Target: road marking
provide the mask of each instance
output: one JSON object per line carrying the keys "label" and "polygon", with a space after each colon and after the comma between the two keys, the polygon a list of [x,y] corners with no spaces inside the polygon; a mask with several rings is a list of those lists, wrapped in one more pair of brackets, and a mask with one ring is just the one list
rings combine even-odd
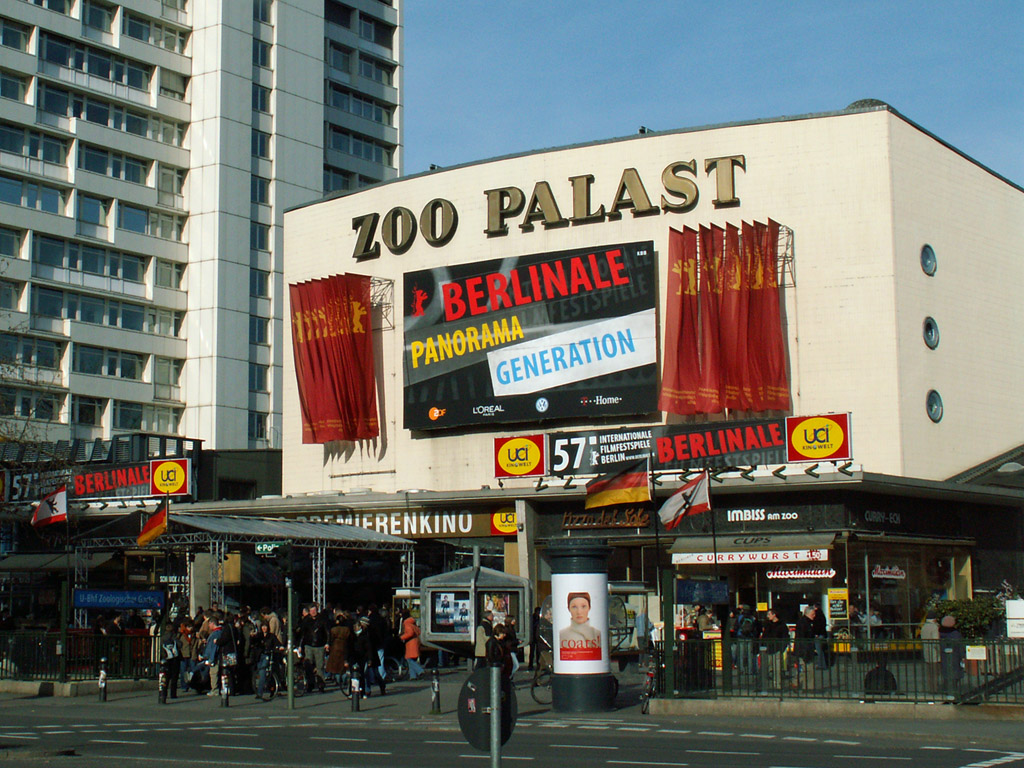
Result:
{"label": "road marking", "polygon": [[263,747],[256,747],[232,745],[221,745],[203,744],[200,748],[225,749],[255,751],[263,751]]}
{"label": "road marking", "polygon": [[551,747],[556,748],[585,749],[610,750],[618,750],[619,746],[594,745],[564,744],[552,744]]}
{"label": "road marking", "polygon": [[856,741],[851,741],[830,739],[826,739],[823,743],[844,745],[848,745],[855,746],[861,743]]}
{"label": "road marking", "polygon": [[145,732],[151,729],[141,728],[131,728],[127,729],[117,729],[117,732],[122,733],[141,732]]}
{"label": "road marking", "polygon": [[777,736],[773,734],[761,734],[746,733],[738,735],[742,738],[769,739],[773,739]]}
{"label": "road marking", "polygon": [[[247,721],[261,719],[254,715],[253,717],[237,717],[231,719],[234,721]],[[324,716],[312,716],[315,718],[319,718]]]}
{"label": "road marking", "polygon": [[133,740],[125,740],[103,739],[92,739],[91,742],[96,743],[122,744],[139,745],[146,745],[147,741]]}
{"label": "road marking", "polygon": [[681,729],[659,729],[658,733],[681,734],[688,734],[692,732],[689,730]]}
{"label": "road marking", "polygon": [[[344,754],[367,755],[389,756],[393,753],[385,751],[346,750],[329,750],[327,754]],[[502,757],[506,759],[505,756]]]}
{"label": "road marking", "polygon": [[422,743],[429,744],[456,744],[463,745],[465,744],[465,740],[427,740]]}
{"label": "road marking", "polygon": [[258,734],[246,733],[241,733],[224,731],[222,732],[213,732],[207,735],[212,736],[217,736],[246,737],[254,738],[258,737]]}
{"label": "road marking", "polygon": [[577,727],[582,730],[609,730],[612,726],[602,725],[582,725]]}
{"label": "road marking", "polygon": [[711,754],[734,755],[756,755],[761,753],[749,751],[714,750],[694,749],[688,749],[684,752],[699,754]]}
{"label": "road marking", "polygon": [[369,740],[367,738],[347,737],[333,737],[315,736],[310,738],[310,740],[338,741],[347,742],[365,742]]}
{"label": "road marking", "polygon": [[568,724],[550,723],[541,723],[540,726],[547,728],[568,728],[569,726]]}
{"label": "road marking", "polygon": [[[1024,753],[1008,753],[1002,757],[974,763],[961,767],[964,768],[988,768],[1013,762],[1024,760]],[[994,752],[995,750],[967,749],[963,751],[990,752]]]}
{"label": "road marking", "polygon": [[646,732],[652,730],[648,727],[639,727],[621,726],[616,728],[616,730],[621,731]]}
{"label": "road marking", "polygon": [[788,736],[784,736],[783,740],[791,741],[804,742],[814,742],[818,740],[816,738],[806,737]]}
{"label": "road marking", "polygon": [[[536,759],[531,756],[516,756],[502,755],[501,760],[526,760],[528,761]],[[472,754],[465,754],[463,755],[459,755],[460,758],[467,759],[475,758],[478,759],[490,759],[490,755]]]}
{"label": "road marking", "polygon": [[9,733],[0,733],[0,737],[7,738],[30,739],[39,739],[40,737],[36,735],[23,734]]}
{"label": "road marking", "polygon": [[951,751],[955,748],[946,746],[923,746],[919,749],[928,750],[934,750]]}
{"label": "road marking", "polygon": [[701,731],[699,731],[696,735],[715,736],[732,736],[735,735],[731,732],[702,731]]}
{"label": "road marking", "polygon": [[874,760],[893,760],[908,761],[913,759],[909,757],[895,756],[859,755],[846,755],[838,754],[833,756],[836,759],[851,759]]}
{"label": "road marking", "polygon": [[[653,762],[645,760],[641,763],[645,766],[668,766],[672,767],[683,766],[687,766],[690,764],[683,762]],[[637,760],[606,760],[606,764],[638,765]]]}

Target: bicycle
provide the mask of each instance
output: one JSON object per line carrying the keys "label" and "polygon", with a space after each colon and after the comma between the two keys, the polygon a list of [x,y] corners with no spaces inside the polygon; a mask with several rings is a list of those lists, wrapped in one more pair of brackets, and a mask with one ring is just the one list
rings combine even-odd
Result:
{"label": "bicycle", "polygon": [[657,672],[655,663],[653,657],[648,663],[646,668],[643,673],[644,675],[642,688],[640,696],[640,712],[643,714],[649,714],[650,704],[651,699],[658,696]]}
{"label": "bicycle", "polygon": [[551,650],[542,650],[539,655],[538,663],[531,684],[531,695],[535,702],[542,705],[550,705],[552,701],[552,693],[551,682],[553,671]]}
{"label": "bicycle", "polygon": [[[286,660],[283,656],[285,652],[277,652],[267,672],[264,688],[264,699],[270,701],[278,695],[287,695],[287,667]],[[305,677],[301,657],[296,649],[297,658],[293,669],[293,688],[295,696],[301,696],[306,692]],[[253,673],[253,691],[258,690],[259,669],[255,669]]]}

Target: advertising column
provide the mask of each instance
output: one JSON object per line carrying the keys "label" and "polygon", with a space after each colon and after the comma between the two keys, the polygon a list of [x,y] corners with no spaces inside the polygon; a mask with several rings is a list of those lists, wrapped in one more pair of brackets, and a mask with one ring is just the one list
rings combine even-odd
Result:
{"label": "advertising column", "polygon": [[552,680],[552,709],[561,712],[588,712],[609,710],[613,704],[613,681],[610,671],[608,632],[608,592],[607,563],[611,550],[603,541],[574,539],[552,542],[544,554],[551,567],[554,672]]}

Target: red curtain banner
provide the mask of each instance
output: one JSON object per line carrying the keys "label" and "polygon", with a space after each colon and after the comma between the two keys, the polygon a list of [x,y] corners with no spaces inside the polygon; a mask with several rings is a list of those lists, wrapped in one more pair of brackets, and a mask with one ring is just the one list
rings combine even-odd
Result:
{"label": "red curtain banner", "polygon": [[698,413],[718,413],[723,410],[722,397],[723,382],[719,341],[720,311],[723,279],[722,260],[723,230],[701,226],[699,231],[700,289],[699,297],[701,337],[701,377],[696,406]]}
{"label": "red curtain banner", "polygon": [[370,279],[364,276],[338,275],[291,286],[293,349],[303,423],[303,443],[324,443],[337,440],[356,440],[376,437],[379,433],[376,407],[374,366],[370,316]]}
{"label": "red curtain banner", "polygon": [[763,307],[765,345],[764,350],[765,363],[766,405],[768,409],[781,410],[788,410],[790,406],[790,397],[786,361],[786,342],[782,327],[780,288],[778,280],[778,248],[780,225],[770,219],[767,225],[754,224],[762,229],[760,233],[765,272],[765,287]]}
{"label": "red curtain banner", "polygon": [[752,410],[752,397],[750,384],[747,377],[748,313],[750,286],[748,264],[740,249],[739,229],[732,224],[726,226],[724,254],[724,280],[719,333],[724,383],[724,408],[735,410]]}
{"label": "red curtain banner", "polygon": [[682,232],[669,228],[669,269],[666,304],[666,329],[665,358],[659,404],[660,410],[681,415],[696,414],[696,400],[700,377],[700,367],[697,343],[698,294],[697,287],[697,231],[685,227]]}
{"label": "red curtain banner", "polygon": [[751,387],[751,410],[757,412],[767,410],[765,405],[766,389],[764,374],[764,362],[762,353],[766,342],[763,323],[764,283],[764,269],[762,251],[756,235],[755,225],[742,222],[742,247],[744,259],[748,265],[749,290],[748,299],[748,335],[747,377]]}

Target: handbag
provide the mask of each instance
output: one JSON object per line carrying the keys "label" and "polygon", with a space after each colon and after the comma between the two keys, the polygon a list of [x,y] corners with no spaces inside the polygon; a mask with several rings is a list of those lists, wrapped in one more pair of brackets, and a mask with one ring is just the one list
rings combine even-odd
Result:
{"label": "handbag", "polygon": [[237,652],[227,652],[223,654],[223,665],[229,667],[233,667],[237,665],[238,661]]}

